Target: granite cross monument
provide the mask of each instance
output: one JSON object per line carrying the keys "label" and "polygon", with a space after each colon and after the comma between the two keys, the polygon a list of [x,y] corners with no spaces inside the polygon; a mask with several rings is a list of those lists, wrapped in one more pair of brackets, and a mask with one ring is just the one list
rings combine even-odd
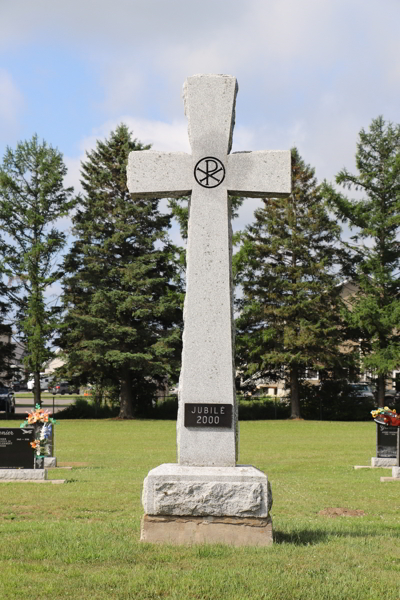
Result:
{"label": "granite cross monument", "polygon": [[267,476],[255,467],[236,465],[238,442],[237,416],[234,375],[234,342],[231,259],[232,255],[230,202],[229,195],[252,197],[286,197],[291,191],[290,151],[263,151],[230,153],[234,123],[237,83],[234,77],[223,75],[197,75],[187,79],[184,86],[184,100],[192,153],[144,151],[130,153],[127,172],[129,191],[133,197],[171,197],[190,196],[182,364],[179,388],[179,405],[177,427],[178,464],[165,464],[151,470],[144,482],[143,499],[145,514],[142,524],[142,539],[147,541],[179,543],[214,542],[241,544],[267,545],[272,542],[272,528],[269,514],[272,498]]}

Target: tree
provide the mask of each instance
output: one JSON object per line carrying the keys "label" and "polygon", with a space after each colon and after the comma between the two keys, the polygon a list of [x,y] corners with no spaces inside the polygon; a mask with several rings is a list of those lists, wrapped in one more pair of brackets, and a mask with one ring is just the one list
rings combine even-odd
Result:
{"label": "tree", "polygon": [[353,260],[352,277],[359,287],[359,292],[352,298],[352,307],[349,317],[350,323],[359,330],[364,369],[377,372],[379,406],[384,406],[385,381],[388,374],[400,365],[400,245],[399,241],[400,223],[400,126],[385,122],[381,116],[373,120],[367,133],[363,128],[359,134],[356,156],[357,176],[343,168],[336,177],[336,183],[348,190],[354,189],[363,192],[363,199],[351,199],[325,182],[323,192],[337,216],[357,231],[346,246]]}
{"label": "tree", "polygon": [[157,199],[132,200],[127,188],[126,169],[129,152],[149,149],[133,138],[126,125],[120,124],[106,141],[97,141],[96,149],[88,153],[81,171],[84,194],[81,205],[73,219],[73,228],[76,239],[65,261],[67,275],[64,281],[66,318],[61,343],[67,351],[69,369],[79,376],[101,384],[103,380],[120,383],[120,418],[130,418],[137,414],[143,404],[151,402],[156,387],[176,372],[180,354],[181,302],[180,275],[176,257],[176,250],[167,237],[171,216],[160,214]]}
{"label": "tree", "polygon": [[329,216],[325,206],[312,168],[304,163],[297,150],[292,149],[292,194],[284,199],[264,200],[264,207],[255,211],[255,223],[248,227],[242,237],[242,246],[236,257],[238,277],[243,289],[243,297],[237,302],[240,313],[237,323],[237,352],[238,366],[243,378],[284,378],[289,382],[291,401],[291,418],[301,417],[299,390],[299,385],[306,369],[327,371],[343,365],[345,357],[338,348],[344,334],[340,324],[340,290],[337,285],[338,279],[333,270],[337,252],[335,246],[340,234],[340,228]]}
{"label": "tree", "polygon": [[26,352],[26,366],[34,374],[35,388],[35,403],[40,403],[40,372],[44,363],[51,355],[49,343],[54,333],[57,323],[56,317],[58,309],[50,303],[46,296],[46,291],[61,277],[62,273],[57,264],[57,258],[66,241],[66,234],[56,227],[57,220],[68,215],[77,201],[73,196],[73,188],[64,188],[63,181],[67,171],[61,153],[34,135],[31,140],[18,143],[15,151],[7,147],[0,173],[0,221],[3,233],[7,236],[2,239],[3,266],[11,281],[17,282],[9,288],[8,293],[16,307],[16,316],[17,328],[24,341]]}

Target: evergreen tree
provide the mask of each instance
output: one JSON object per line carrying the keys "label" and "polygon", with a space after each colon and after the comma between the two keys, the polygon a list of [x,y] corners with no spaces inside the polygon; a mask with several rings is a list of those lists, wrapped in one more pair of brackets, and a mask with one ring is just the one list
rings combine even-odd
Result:
{"label": "evergreen tree", "polygon": [[306,369],[331,371],[344,363],[344,355],[338,350],[344,334],[340,324],[339,309],[341,305],[337,277],[333,271],[335,260],[335,244],[340,234],[340,227],[330,219],[321,197],[313,169],[304,163],[297,150],[292,149],[292,193],[288,198],[264,200],[264,207],[255,211],[255,223],[248,227],[242,238],[243,244],[236,258],[236,266],[243,289],[243,296],[239,301],[240,316],[237,321],[237,354],[238,366],[243,378],[282,378],[288,381],[290,389],[292,418],[301,417],[299,391],[299,384]]}
{"label": "evergreen tree", "polygon": [[18,143],[15,151],[7,147],[0,173],[0,222],[3,233],[8,235],[2,239],[3,267],[10,279],[16,283],[8,289],[8,294],[16,306],[17,327],[25,347],[27,368],[34,374],[35,388],[35,403],[40,403],[40,372],[43,365],[52,354],[49,345],[57,325],[57,308],[46,299],[46,291],[63,275],[57,265],[57,258],[66,241],[65,233],[56,227],[55,222],[62,217],[65,217],[74,206],[73,188],[64,188],[63,181],[67,171],[61,153],[44,142],[40,143],[36,134],[30,141]]}
{"label": "evergreen tree", "polygon": [[378,401],[380,406],[384,406],[385,381],[388,374],[400,366],[400,245],[399,241],[400,225],[400,126],[385,122],[381,116],[372,121],[368,132],[361,129],[357,146],[356,158],[357,176],[344,169],[337,174],[336,183],[349,190],[360,190],[363,194],[363,199],[351,199],[339,192],[331,185],[325,184],[323,192],[337,216],[357,231],[346,246],[353,260],[353,269],[350,274],[360,290],[352,299],[352,308],[349,316],[352,327],[358,327],[364,368],[377,374],[378,386]]}
{"label": "evergreen tree", "polygon": [[81,171],[84,196],[82,203],[73,219],[75,242],[65,261],[67,276],[64,281],[66,318],[61,343],[67,351],[69,369],[79,376],[101,384],[103,380],[120,382],[120,418],[130,418],[138,412],[143,404],[150,403],[156,387],[176,372],[180,351],[181,301],[180,278],[176,258],[176,250],[167,237],[171,216],[160,214],[157,199],[132,200],[127,188],[126,168],[129,152],[149,149],[133,138],[126,125],[120,124],[106,141],[97,141],[96,149],[88,153]]}

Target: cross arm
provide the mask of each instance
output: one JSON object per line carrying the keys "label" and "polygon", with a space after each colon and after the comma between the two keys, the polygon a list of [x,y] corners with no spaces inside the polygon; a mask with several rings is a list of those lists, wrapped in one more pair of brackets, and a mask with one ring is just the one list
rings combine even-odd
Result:
{"label": "cross arm", "polygon": [[133,196],[142,197],[178,197],[190,194],[192,190],[193,182],[193,172],[192,159],[191,155],[181,152],[161,152],[149,150],[147,151],[134,151],[129,154],[127,170],[127,183],[129,191]]}
{"label": "cross arm", "polygon": [[255,151],[253,152],[239,152],[228,155],[227,179],[226,184],[228,190],[230,194],[251,197],[285,197],[289,195],[291,191],[291,155],[290,151]]}

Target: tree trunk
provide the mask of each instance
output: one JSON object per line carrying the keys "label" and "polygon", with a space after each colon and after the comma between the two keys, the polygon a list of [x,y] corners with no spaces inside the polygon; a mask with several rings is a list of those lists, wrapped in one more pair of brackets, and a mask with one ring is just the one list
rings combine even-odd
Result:
{"label": "tree trunk", "polygon": [[39,404],[41,407],[41,399],[40,378],[40,373],[39,371],[35,371],[33,375],[34,375],[34,386],[33,390],[34,396],[34,405]]}
{"label": "tree trunk", "polygon": [[378,406],[380,407],[384,407],[385,403],[385,398],[384,400],[385,393],[385,389],[386,379],[385,375],[378,375],[377,384],[377,394]]}
{"label": "tree trunk", "polygon": [[298,367],[296,366],[290,366],[290,382],[291,404],[291,414],[290,419],[301,418],[300,409],[299,392],[299,388]]}
{"label": "tree trunk", "polygon": [[119,418],[130,419],[134,417],[133,395],[132,392],[132,380],[130,371],[128,367],[123,367],[121,375],[121,390],[120,407]]}

